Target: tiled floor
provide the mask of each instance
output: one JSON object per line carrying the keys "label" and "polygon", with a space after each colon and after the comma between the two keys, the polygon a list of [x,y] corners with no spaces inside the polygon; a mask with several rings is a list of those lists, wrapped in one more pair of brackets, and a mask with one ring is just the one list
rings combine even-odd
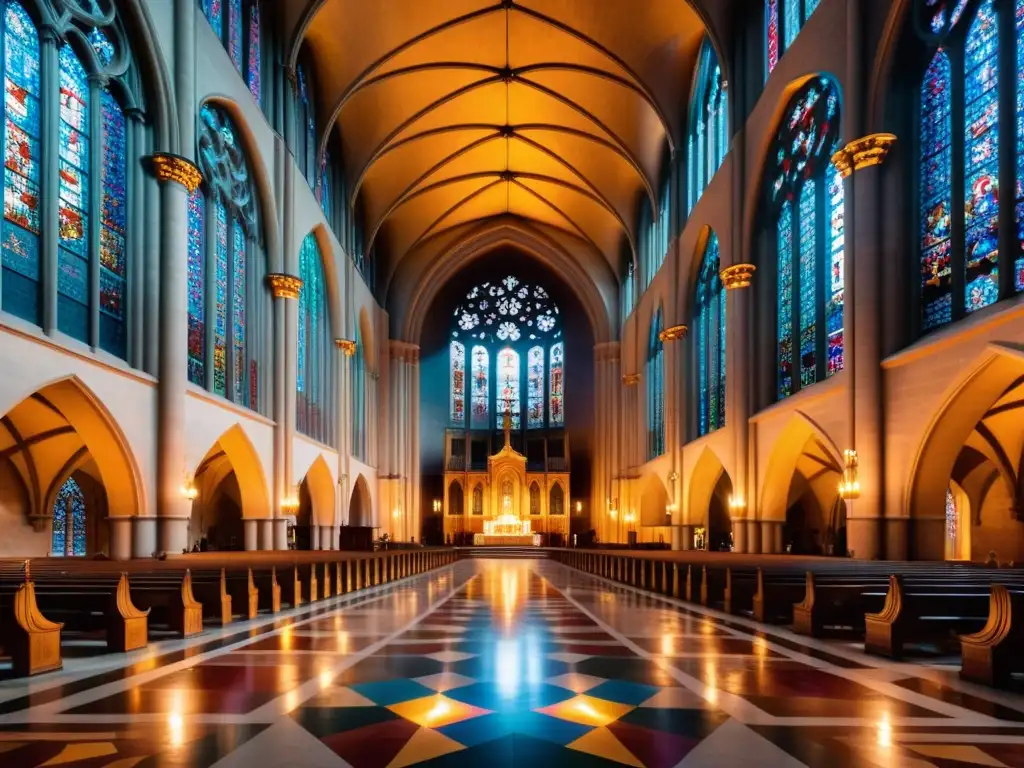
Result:
{"label": "tiled floor", "polygon": [[216,765],[220,768],[275,766],[532,766],[616,765],[649,766],[898,766],[903,767],[1024,766],[1024,698],[963,684],[946,669],[869,659],[847,645],[822,643],[633,592],[542,561],[475,560],[378,590],[355,601],[335,599],[292,613],[211,631],[188,643],[164,643],[122,658],[73,659],[63,673],[30,681],[0,680],[0,766],[135,767]]}

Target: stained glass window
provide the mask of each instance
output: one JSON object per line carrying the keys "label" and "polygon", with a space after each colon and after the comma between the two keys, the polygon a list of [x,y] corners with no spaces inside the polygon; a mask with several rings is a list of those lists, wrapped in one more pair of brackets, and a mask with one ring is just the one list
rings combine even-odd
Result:
{"label": "stained glass window", "polygon": [[126,314],[126,280],[127,274],[126,233],[127,211],[127,167],[126,124],[124,114],[118,102],[108,90],[101,91],[101,107],[103,127],[103,148],[100,250],[100,346],[107,351],[122,358],[127,355]]}
{"label": "stained glass window", "polygon": [[451,341],[450,347],[450,421],[455,426],[464,426],[465,422],[465,347],[461,342]]}
{"label": "stained glass window", "polygon": [[333,435],[330,426],[328,375],[330,332],[326,298],[326,287],[322,255],[315,236],[310,232],[303,241],[299,256],[299,270],[303,285],[299,296],[298,315],[297,362],[297,427],[300,432],[327,444]]}
{"label": "stained glass window", "polygon": [[20,4],[9,0],[5,5],[3,30],[4,60],[5,120],[4,218],[2,224],[2,297],[0,303],[3,309],[36,324],[41,321],[38,285],[40,279],[39,222],[40,105],[39,38],[33,23]]}
{"label": "stained glass window", "polygon": [[247,405],[248,393],[246,370],[246,289],[247,267],[246,238],[240,222],[236,218],[232,228],[233,236],[232,259],[232,320],[233,380],[235,388],[235,402]]}
{"label": "stained glass window", "polygon": [[817,224],[815,219],[816,207],[816,192],[814,180],[808,180],[803,186],[800,196],[799,213],[800,218],[799,231],[799,282],[800,288],[799,315],[801,372],[801,385],[806,386],[815,382],[817,370],[816,357],[816,322],[818,298],[817,293],[817,258],[816,235]]}
{"label": "stained glass window", "polygon": [[663,323],[660,308],[656,313],[651,325],[646,366],[648,433],[648,459],[654,459],[664,453],[664,350],[663,343],[659,338]]}
{"label": "stained glass window", "polygon": [[204,13],[218,37],[222,36],[222,23],[223,13],[222,4],[223,0],[201,0],[201,6]]}
{"label": "stained glass window", "polygon": [[191,382],[199,386],[205,386],[205,218],[206,214],[205,197],[202,191],[198,188],[190,194],[188,205],[188,375]]}
{"label": "stained glass window", "polygon": [[520,368],[520,361],[519,356],[514,350],[506,348],[500,351],[497,357],[497,385],[496,408],[497,415],[503,426],[504,415],[509,412],[511,419],[511,428],[518,431],[521,427]]}
{"label": "stained glass window", "polygon": [[537,346],[529,349],[527,356],[527,428],[542,428],[545,422],[544,411],[544,348]]}
{"label": "stained glass window", "polygon": [[58,491],[52,510],[52,527],[51,556],[86,556],[86,512],[84,495],[79,485],[73,477],[69,477]]}
{"label": "stained glass window", "polygon": [[724,81],[715,51],[709,40],[705,39],[700,53],[696,87],[690,104],[690,170],[689,209],[693,207],[723,161],[728,149],[728,102]]}
{"label": "stained glass window", "polygon": [[83,342],[89,342],[89,249],[88,222],[90,140],[89,136],[90,122],[89,86],[86,73],[70,45],[64,44],[59,51],[60,75],[59,177],[58,194],[59,201],[58,328],[64,333]]}
{"label": "stained glass window", "polygon": [[215,224],[215,274],[214,299],[215,315],[214,338],[214,392],[227,397],[227,347],[229,258],[228,241],[228,225],[227,212],[223,203],[219,199],[214,206],[216,219]]}
{"label": "stained glass window", "polygon": [[564,350],[562,341],[551,346],[550,355],[549,375],[550,379],[549,388],[549,416],[551,426],[562,426],[564,422]]}
{"label": "stained glass window", "polygon": [[472,348],[471,374],[472,378],[471,401],[471,427],[476,428],[486,428],[490,426],[489,421],[489,355],[486,348],[478,345]]}
{"label": "stained glass window", "polygon": [[712,232],[707,242],[699,275],[696,294],[694,323],[697,341],[698,405],[698,434],[702,436],[723,426],[725,421],[725,294],[719,274],[720,268],[719,242],[716,234]]}
{"label": "stained glass window", "polygon": [[967,35],[965,49],[965,219],[965,306],[967,313],[996,302],[999,296],[998,259],[998,73],[998,41],[997,22],[992,0],[986,0],[980,7]]}
{"label": "stained glass window", "polygon": [[242,0],[228,0],[228,23],[227,46],[229,55],[237,70],[241,73],[243,68],[242,45]]}
{"label": "stained glass window", "polygon": [[297,69],[297,115],[298,127],[297,138],[300,143],[296,153],[296,159],[306,178],[311,188],[315,188],[318,179],[316,122],[313,99],[313,90],[305,67],[300,65]]}
{"label": "stained glass window", "polygon": [[921,131],[920,142],[922,161],[920,166],[921,266],[922,327],[927,330],[952,320],[951,259],[951,226],[952,194],[951,189],[952,143],[950,61],[945,51],[939,48],[929,67],[921,87]]}
{"label": "stained glass window", "polygon": [[828,167],[828,217],[829,269],[826,283],[828,298],[825,314],[826,327],[827,361],[826,376],[830,376],[844,368],[844,343],[845,229],[844,222],[845,210],[844,183],[840,172],[833,166]]}
{"label": "stained glass window", "polygon": [[[845,245],[843,180],[829,160],[839,143],[839,102],[837,89],[827,77],[814,78],[795,94],[786,108],[773,150],[775,169],[769,180],[768,195],[777,207],[774,237],[777,259],[777,396],[781,399],[840,370],[843,364],[843,278]],[[795,355],[799,355],[799,376],[795,378]]]}
{"label": "stained glass window", "polygon": [[[190,333],[190,358],[193,352],[197,357],[190,374],[196,380],[205,375],[212,376],[212,391],[244,406],[259,410],[259,323],[250,316],[258,309],[263,270],[262,247],[259,237],[255,194],[247,160],[234,126],[229,117],[212,104],[205,104],[200,113],[198,160],[205,182],[203,191],[207,199],[190,207],[190,227],[201,219],[205,222],[201,233],[190,234],[190,283],[190,330],[193,323],[193,309],[204,303],[206,292],[212,292],[212,316],[195,314],[197,334]],[[205,359],[206,342],[200,337],[203,332],[212,334],[212,360]],[[212,258],[211,274],[206,274],[206,257]]]}
{"label": "stained glass window", "polygon": [[778,370],[777,394],[780,399],[792,394],[793,356],[793,337],[792,312],[793,278],[792,256],[793,246],[792,217],[792,206],[787,200],[781,207],[777,225],[777,251],[778,255],[777,272],[777,348]]}
{"label": "stained glass window", "polygon": [[1014,260],[1014,289],[1019,292],[1024,291],[1024,0],[1016,0],[1015,7],[1016,51],[1016,77],[1012,79],[1016,87],[1016,186],[1015,235],[1016,252]]}
{"label": "stained glass window", "polygon": [[773,71],[781,56],[795,41],[802,27],[817,8],[820,0],[766,0],[765,24],[766,38],[766,60],[768,74]]}
{"label": "stained glass window", "polygon": [[945,506],[945,528],[947,538],[955,540],[957,536],[958,520],[958,514],[955,496],[951,487],[947,487]]}
{"label": "stained glass window", "polygon": [[331,160],[329,151],[325,151],[320,162],[319,177],[317,185],[317,193],[323,213],[329,222],[331,222],[332,197],[331,182]]}
{"label": "stained glass window", "polygon": [[779,60],[781,54],[780,39],[780,31],[779,0],[767,0],[766,7],[766,33],[767,67],[769,73],[773,71]]}
{"label": "stained glass window", "polygon": [[261,29],[260,8],[258,2],[252,2],[249,6],[248,49],[246,75],[247,85],[257,103],[261,103]]}

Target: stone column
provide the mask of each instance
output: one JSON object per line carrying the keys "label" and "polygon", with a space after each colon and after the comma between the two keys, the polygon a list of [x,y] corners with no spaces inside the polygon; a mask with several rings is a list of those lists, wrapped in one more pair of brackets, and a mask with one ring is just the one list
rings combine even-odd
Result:
{"label": "stone column", "polygon": [[762,552],[761,530],[761,523],[753,519],[747,519],[747,539],[746,543],[747,549],[747,553],[754,554],[758,554]]}
{"label": "stone column", "polygon": [[184,157],[167,154],[156,154],[150,159],[154,173],[161,185],[162,224],[160,279],[161,288],[158,408],[157,492],[158,542],[153,549],[175,554],[187,547],[187,528],[190,517],[190,503],[181,490],[188,471],[186,449],[187,325],[184,320],[187,316],[187,197],[200,184],[201,176],[195,165]]}
{"label": "stone column", "polygon": [[670,515],[672,540],[671,544],[672,550],[680,550],[682,546],[679,488],[678,482],[681,459],[680,447],[683,441],[681,430],[683,421],[680,417],[681,406],[679,402],[683,390],[682,363],[685,358],[684,340],[688,332],[688,326],[680,324],[665,329],[658,334],[665,351],[665,388],[664,399],[666,406],[664,415],[666,450],[671,456],[672,468],[669,475],[670,485]]}
{"label": "stone column", "polygon": [[353,359],[356,349],[355,341],[344,338],[335,338],[335,346],[340,352],[340,361],[338,422],[339,436],[338,442],[339,456],[339,492],[341,496],[340,513],[340,523],[344,525],[349,524],[349,508],[351,492],[351,479],[349,475],[349,461],[352,449],[352,414]]}
{"label": "stone column", "polygon": [[619,358],[620,342],[605,342],[594,346],[594,402],[595,410],[594,459],[592,467],[592,486],[590,506],[590,525],[596,532],[601,542],[613,542],[614,531],[609,514],[613,478],[619,473],[617,445],[620,441],[618,395],[620,389]]}
{"label": "stone column", "polygon": [[311,523],[310,528],[310,549],[313,551],[318,551],[321,549],[320,542],[320,526]]}
{"label": "stone column", "polygon": [[258,525],[259,521],[255,519],[243,519],[243,525],[244,547],[245,551],[256,551],[258,548]]}
{"label": "stone column", "polygon": [[680,526],[681,549],[686,551],[693,550],[693,535],[695,526],[688,524]]}
{"label": "stone column", "polygon": [[42,301],[42,329],[47,335],[52,336],[57,331],[57,307],[59,220],[58,182],[59,176],[60,87],[59,82],[59,35],[52,26],[45,25],[39,30],[40,54],[39,68],[41,101],[39,105],[40,113],[41,178],[47,182],[41,185],[39,207],[41,229],[40,246]]}
{"label": "stone column", "polygon": [[320,526],[320,549],[326,551],[332,551],[337,549],[337,540],[334,534],[336,528],[333,526]]}
{"label": "stone column", "polygon": [[873,559],[878,557],[901,558],[906,556],[905,544],[887,548],[884,541],[884,459],[881,352],[880,222],[881,167],[896,137],[891,134],[872,134],[851,142],[833,156],[833,162],[845,179],[845,237],[846,241],[844,331],[848,421],[851,447],[843,454],[848,466],[843,482],[855,482],[860,488],[847,496],[847,546],[858,558]]}
{"label": "stone column", "polygon": [[[304,282],[293,274],[279,273],[267,274],[266,280],[273,297],[274,341],[274,406],[275,432],[275,496],[272,500],[273,516],[270,548],[265,541],[260,548],[283,550],[287,549],[287,521],[282,515],[282,501],[294,495],[291,485],[291,456],[294,433],[296,351],[294,343],[288,342],[295,339],[297,300]],[[291,376],[287,373],[291,362]]]}
{"label": "stone column", "polygon": [[746,520],[740,519],[734,519],[732,522],[733,538],[733,552],[738,553],[747,553],[746,537],[747,529]]}

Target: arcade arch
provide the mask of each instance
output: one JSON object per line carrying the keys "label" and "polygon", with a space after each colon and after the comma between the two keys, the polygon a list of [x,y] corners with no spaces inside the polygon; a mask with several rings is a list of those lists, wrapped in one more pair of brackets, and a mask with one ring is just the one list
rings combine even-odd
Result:
{"label": "arcade arch", "polygon": [[692,473],[689,485],[689,521],[693,530],[692,541],[682,543],[685,548],[702,548],[711,551],[722,551],[731,549],[733,533],[729,502],[733,490],[731,478],[718,457],[711,449],[704,448]]}
{"label": "arcade arch", "polygon": [[367,482],[363,475],[359,475],[354,483],[349,508],[348,524],[351,526],[368,527],[373,527],[373,515],[372,500]]}

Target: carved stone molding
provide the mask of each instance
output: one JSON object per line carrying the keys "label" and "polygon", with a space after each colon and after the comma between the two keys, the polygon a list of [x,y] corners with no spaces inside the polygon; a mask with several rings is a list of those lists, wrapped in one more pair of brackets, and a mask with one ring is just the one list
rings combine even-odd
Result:
{"label": "carved stone molding", "polygon": [[303,285],[303,281],[299,278],[292,275],[281,273],[271,273],[266,276],[266,280],[271,289],[274,298],[297,300]]}
{"label": "carved stone molding", "polygon": [[688,332],[688,326],[682,324],[670,327],[661,331],[658,337],[661,342],[673,341],[685,338]]}
{"label": "carved stone molding", "polygon": [[180,184],[190,193],[194,192],[202,181],[202,176],[196,165],[186,158],[177,155],[166,153],[159,153],[152,156],[152,165],[156,178],[160,181],[170,181]]}
{"label": "carved stone molding", "polygon": [[898,138],[892,133],[874,133],[850,142],[844,147],[833,154],[832,161],[844,179],[857,170],[882,164],[892,146]]}
{"label": "carved stone molding", "polygon": [[749,287],[752,282],[753,275],[756,270],[756,266],[748,263],[742,263],[733,265],[722,270],[719,275],[726,290],[731,290]]}

